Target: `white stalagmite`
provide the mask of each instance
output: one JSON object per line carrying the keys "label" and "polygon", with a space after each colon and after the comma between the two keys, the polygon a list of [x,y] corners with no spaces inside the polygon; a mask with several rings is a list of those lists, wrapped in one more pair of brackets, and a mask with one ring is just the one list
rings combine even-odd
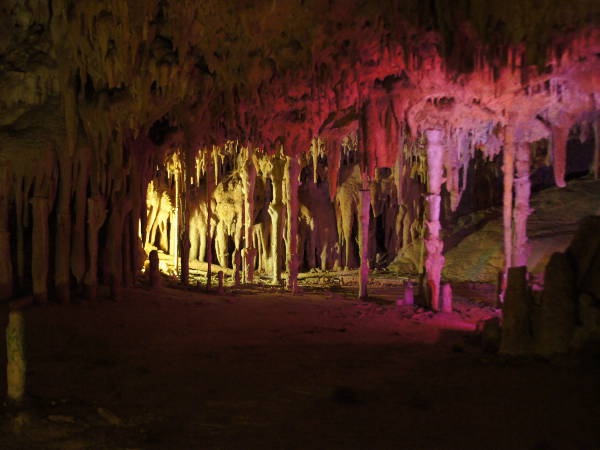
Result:
{"label": "white stalagmite", "polygon": [[503,225],[504,247],[504,270],[502,276],[501,290],[500,297],[502,302],[506,290],[507,276],[508,270],[512,264],[512,219],[513,197],[514,169],[514,154],[515,150],[514,131],[511,127],[507,127],[505,135],[505,143],[503,153]]}
{"label": "white stalagmite", "polygon": [[530,151],[528,143],[521,143],[515,147],[515,158],[516,176],[514,184],[515,186],[515,202],[513,215],[514,221],[514,236],[512,256],[512,267],[527,266],[529,254],[529,248],[527,234],[527,221],[531,211],[529,202],[531,191],[531,183],[529,178],[530,170]]}
{"label": "white stalagmite", "polygon": [[19,404],[24,400],[26,384],[26,367],[25,344],[25,332],[24,317],[21,310],[13,310],[9,312],[8,325],[6,329],[7,361],[7,396],[9,401],[14,404]]}
{"label": "white stalagmite", "polygon": [[444,150],[443,143],[444,134],[442,130],[438,129],[431,129],[426,131],[427,141],[428,192],[427,199],[428,206],[427,235],[425,242],[427,253],[425,264],[429,299],[431,308],[435,311],[439,311],[440,289],[441,275],[445,260],[442,253],[443,249],[443,242],[440,237],[441,227],[440,218],[441,196],[441,188],[443,180],[443,154]]}
{"label": "white stalagmite", "polygon": [[359,299],[365,299],[367,296],[367,290],[369,270],[369,262],[368,258],[369,254],[369,230],[370,220],[371,198],[371,191],[367,183],[363,183],[363,187],[360,191],[360,202],[359,209],[360,213],[359,220],[359,239],[360,261],[359,295]]}
{"label": "white stalagmite", "polygon": [[288,277],[288,287],[292,293],[297,293],[298,261],[298,213],[299,209],[298,194],[300,169],[300,165],[297,157],[293,156],[288,156],[285,168],[285,179],[287,199],[286,203],[287,207],[287,242],[288,246],[287,251],[288,268],[289,272]]}
{"label": "white stalagmite", "polygon": [[49,204],[48,198],[44,197],[34,197],[31,201],[32,205],[33,215],[32,246],[32,268],[33,294],[35,302],[46,302],[48,298],[47,288],[48,280],[49,254],[49,230],[48,226]]}

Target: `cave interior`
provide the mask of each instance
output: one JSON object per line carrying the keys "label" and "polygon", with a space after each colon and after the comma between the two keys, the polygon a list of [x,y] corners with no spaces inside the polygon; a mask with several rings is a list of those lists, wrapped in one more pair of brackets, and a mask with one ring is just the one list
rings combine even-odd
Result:
{"label": "cave interior", "polygon": [[[496,448],[482,443],[499,434],[508,411],[518,410],[497,448],[590,448],[600,445],[593,417],[600,417],[600,104],[600,3],[593,0],[390,0],[375,2],[352,0],[4,0],[0,6],[0,305],[7,334],[4,420],[6,448]],[[468,442],[457,426],[481,425]],[[394,434],[391,423],[408,414],[411,418]],[[482,408],[488,420],[465,413],[464,408]],[[407,367],[396,385],[387,381],[403,364]],[[252,381],[241,382],[230,373],[247,370]],[[469,391],[462,400],[450,392],[452,385]],[[438,363],[446,381],[431,374]],[[291,353],[308,362],[294,364]],[[304,368],[313,382],[301,381]]]}

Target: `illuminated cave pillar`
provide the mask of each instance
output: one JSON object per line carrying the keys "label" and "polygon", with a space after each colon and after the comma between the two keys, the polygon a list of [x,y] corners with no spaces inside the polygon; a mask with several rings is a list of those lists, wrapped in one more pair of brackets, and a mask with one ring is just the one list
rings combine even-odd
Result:
{"label": "illuminated cave pillar", "polygon": [[297,293],[298,273],[298,212],[299,208],[298,195],[300,168],[298,158],[294,156],[288,157],[286,162],[284,179],[286,184],[287,203],[287,241],[288,245],[287,252],[288,268],[289,272],[288,277],[288,287],[292,293]]}
{"label": "illuminated cave pillar", "polygon": [[432,310],[439,311],[440,290],[441,276],[445,259],[443,255],[443,242],[440,235],[441,231],[440,215],[441,199],[441,190],[443,179],[443,157],[444,149],[443,142],[444,134],[442,130],[436,129],[426,130],[427,142],[428,190],[427,200],[428,208],[427,229],[428,233],[425,242],[427,253],[425,264],[429,302]]}
{"label": "illuminated cave pillar", "polygon": [[206,283],[207,290],[210,290],[212,278],[212,202],[212,198],[214,186],[213,175],[213,157],[212,152],[207,151],[206,158],[206,194],[207,214],[206,237],[206,251],[207,273],[207,285]]}
{"label": "illuminated cave pillar", "polygon": [[371,197],[371,191],[366,181],[360,191],[359,210],[359,240],[360,262],[359,294],[359,298],[363,299],[367,298],[367,290],[369,270],[369,262],[368,258],[369,252],[369,233],[370,219]]}
{"label": "illuminated cave pillar", "polygon": [[256,178],[256,170],[252,158],[252,151],[251,147],[247,147],[244,151],[243,159],[245,159],[243,169],[241,172],[242,187],[244,198],[244,202],[245,246],[242,252],[243,262],[243,273],[245,282],[253,282],[256,253],[253,236],[254,232],[254,193]]}
{"label": "illuminated cave pillar", "polygon": [[32,271],[33,291],[34,301],[43,303],[47,301],[48,297],[47,289],[48,279],[49,255],[49,230],[48,225],[49,205],[49,201],[47,197],[35,197],[31,200],[33,215],[32,244]]}
{"label": "illuminated cave pillar", "polygon": [[180,277],[181,283],[186,287],[189,283],[189,264],[191,243],[190,240],[190,209],[192,205],[190,201],[191,181],[191,167],[192,161],[190,149],[186,149],[185,164],[182,174],[184,178],[184,189],[182,195],[182,225],[181,248],[181,270]]}
{"label": "illuminated cave pillar", "polygon": [[502,276],[500,296],[500,301],[503,301],[507,285],[508,270],[512,264],[512,250],[513,228],[512,220],[513,198],[514,170],[514,156],[515,152],[514,131],[510,126],[505,133],[505,142],[503,152],[503,229],[504,251],[504,268]]}
{"label": "illuminated cave pillar", "polygon": [[10,299],[13,294],[13,276],[11,256],[11,239],[9,225],[9,192],[8,190],[11,185],[9,180],[8,169],[5,167],[0,167],[0,301]]}
{"label": "illuminated cave pillar", "polygon": [[283,236],[282,237],[283,213],[283,193],[284,173],[286,169],[286,161],[279,153],[272,158],[270,165],[270,176],[272,183],[272,188],[273,196],[269,206],[268,211],[272,221],[271,244],[272,283],[278,285],[281,283],[281,271],[280,258]]}
{"label": "illuminated cave pillar", "polygon": [[171,212],[170,222],[171,224],[169,239],[169,247],[170,253],[173,258],[173,264],[176,271],[179,269],[179,254],[178,249],[179,245],[179,221],[180,189],[179,172],[174,173],[175,181],[175,202],[174,207]]}
{"label": "illuminated cave pillar", "polygon": [[512,267],[527,266],[529,254],[529,248],[527,234],[527,221],[531,211],[529,202],[531,193],[530,170],[530,151],[528,143],[519,143],[515,148],[515,159],[516,177],[514,181],[514,187],[515,195],[513,216],[514,226],[514,235],[512,255]]}

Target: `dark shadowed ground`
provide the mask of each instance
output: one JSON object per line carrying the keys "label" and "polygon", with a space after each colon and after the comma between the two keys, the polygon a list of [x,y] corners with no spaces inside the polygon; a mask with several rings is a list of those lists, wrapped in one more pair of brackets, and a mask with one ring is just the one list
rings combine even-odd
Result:
{"label": "dark shadowed ground", "polygon": [[[476,321],[493,313],[493,309],[457,300],[458,314],[433,316],[409,306],[395,307],[390,291],[370,302],[358,302],[339,292],[314,292],[295,297],[256,288],[222,296],[168,289],[157,293],[142,289],[128,290],[121,303],[101,302],[27,309],[30,404],[20,434],[14,435],[15,417],[4,410],[0,449],[533,449],[600,449],[600,368],[592,361],[576,362],[509,359],[481,352],[473,331]],[[5,387],[6,377],[2,367],[0,381]],[[6,306],[0,316],[5,327]],[[2,344],[1,356],[4,367],[5,350]]]}

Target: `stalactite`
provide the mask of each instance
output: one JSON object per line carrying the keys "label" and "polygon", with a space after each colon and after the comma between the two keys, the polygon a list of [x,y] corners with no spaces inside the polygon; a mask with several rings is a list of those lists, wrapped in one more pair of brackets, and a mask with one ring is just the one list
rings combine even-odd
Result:
{"label": "stalactite", "polygon": [[297,156],[288,156],[286,162],[284,179],[286,188],[287,224],[287,242],[288,246],[287,250],[288,268],[288,287],[292,293],[297,293],[298,259],[298,212],[299,208],[298,197],[298,193],[300,170],[300,165]]}
{"label": "stalactite", "polygon": [[334,201],[336,195],[338,183],[338,177],[341,161],[341,152],[342,148],[338,139],[331,138],[326,141],[327,151],[328,177],[330,201]]}
{"label": "stalactite", "polygon": [[527,221],[531,211],[529,203],[531,192],[531,183],[529,178],[530,172],[530,153],[529,144],[521,143],[515,147],[515,159],[516,177],[514,183],[515,199],[513,215],[514,225],[514,236],[512,256],[512,267],[528,266],[529,249],[527,233]]}
{"label": "stalactite", "polygon": [[439,303],[440,299],[440,286],[442,270],[444,265],[443,246],[443,242],[440,237],[441,227],[440,218],[441,196],[441,188],[443,180],[443,157],[444,151],[443,142],[444,134],[442,130],[436,129],[431,129],[426,131],[427,141],[427,156],[428,178],[429,185],[427,198],[428,208],[427,228],[428,232],[425,242],[427,253],[425,265],[430,306],[435,311],[439,311],[440,307]]}

